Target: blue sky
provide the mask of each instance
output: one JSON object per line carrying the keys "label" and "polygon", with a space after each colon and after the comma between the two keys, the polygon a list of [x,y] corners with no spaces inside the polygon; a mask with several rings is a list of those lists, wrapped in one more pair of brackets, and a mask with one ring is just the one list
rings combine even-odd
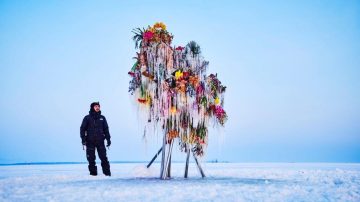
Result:
{"label": "blue sky", "polygon": [[[146,142],[142,138],[142,129],[138,123],[135,109],[127,92],[129,79],[127,73],[134,61],[135,52],[131,29],[138,27],[145,27],[161,20],[175,36],[173,44],[182,45],[193,39],[201,45],[203,56],[211,62],[208,72],[217,72],[223,83],[228,87],[224,104],[230,118],[221,136],[216,129],[210,131],[210,140],[206,160],[217,160],[243,162],[360,162],[360,1],[266,1],[124,1],[1,1],[0,3],[0,104],[2,111],[0,126],[0,163],[52,161],[86,161],[80,142],[79,129],[83,116],[87,114],[91,101],[100,101],[103,113],[108,119],[113,144],[109,153],[110,160],[149,160],[161,144],[158,137],[149,137]],[[184,161],[185,157],[176,147],[174,154],[175,159]]]}

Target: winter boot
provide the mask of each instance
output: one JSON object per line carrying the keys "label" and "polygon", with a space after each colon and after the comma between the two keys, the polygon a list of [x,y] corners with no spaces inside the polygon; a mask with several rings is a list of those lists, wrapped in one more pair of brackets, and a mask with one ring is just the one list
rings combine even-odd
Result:
{"label": "winter boot", "polygon": [[95,176],[97,176],[97,166],[89,166],[90,175]]}
{"label": "winter boot", "polygon": [[109,162],[103,162],[101,163],[102,167],[103,174],[107,176],[111,176],[110,167]]}

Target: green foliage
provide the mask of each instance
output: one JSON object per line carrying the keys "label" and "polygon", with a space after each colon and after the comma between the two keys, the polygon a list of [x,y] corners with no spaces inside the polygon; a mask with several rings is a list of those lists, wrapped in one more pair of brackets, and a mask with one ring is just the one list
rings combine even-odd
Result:
{"label": "green foliage", "polygon": [[133,29],[132,32],[133,33],[135,34],[132,38],[135,43],[135,47],[136,49],[141,47],[143,38],[143,34],[145,31],[145,29],[144,28],[140,29],[142,28],[135,28],[137,29]]}
{"label": "green foliage", "polygon": [[201,52],[200,46],[194,41],[190,41],[186,46],[185,53],[188,54],[186,53],[190,52],[194,55],[193,56],[199,55]]}

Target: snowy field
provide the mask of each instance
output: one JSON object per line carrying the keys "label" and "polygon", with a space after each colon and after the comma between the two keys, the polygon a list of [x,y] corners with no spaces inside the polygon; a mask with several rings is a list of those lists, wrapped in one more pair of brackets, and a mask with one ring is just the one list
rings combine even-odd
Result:
{"label": "snowy field", "polygon": [[113,177],[104,177],[98,164],[99,176],[88,176],[87,164],[59,165],[32,165],[0,166],[0,201],[143,201],[269,201],[360,201],[360,164],[333,164],[273,163],[208,163],[203,166],[207,177],[202,179],[193,162],[190,166],[188,179],[183,179],[184,163],[172,164],[172,179],[163,181],[158,179],[159,171],[159,164],[155,164],[149,169],[145,169],[145,164],[127,163],[129,164],[111,164]]}

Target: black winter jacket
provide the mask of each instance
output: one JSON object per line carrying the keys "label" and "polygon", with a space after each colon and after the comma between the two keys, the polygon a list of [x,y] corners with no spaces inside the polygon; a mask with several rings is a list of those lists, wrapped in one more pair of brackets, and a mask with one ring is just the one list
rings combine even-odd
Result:
{"label": "black winter jacket", "polygon": [[89,111],[89,115],[86,115],[83,120],[80,129],[80,136],[83,142],[94,142],[98,140],[104,141],[103,140],[105,139],[109,141],[111,137],[109,132],[109,128],[106,119],[102,114],[101,116],[101,111],[97,112],[93,111]]}

